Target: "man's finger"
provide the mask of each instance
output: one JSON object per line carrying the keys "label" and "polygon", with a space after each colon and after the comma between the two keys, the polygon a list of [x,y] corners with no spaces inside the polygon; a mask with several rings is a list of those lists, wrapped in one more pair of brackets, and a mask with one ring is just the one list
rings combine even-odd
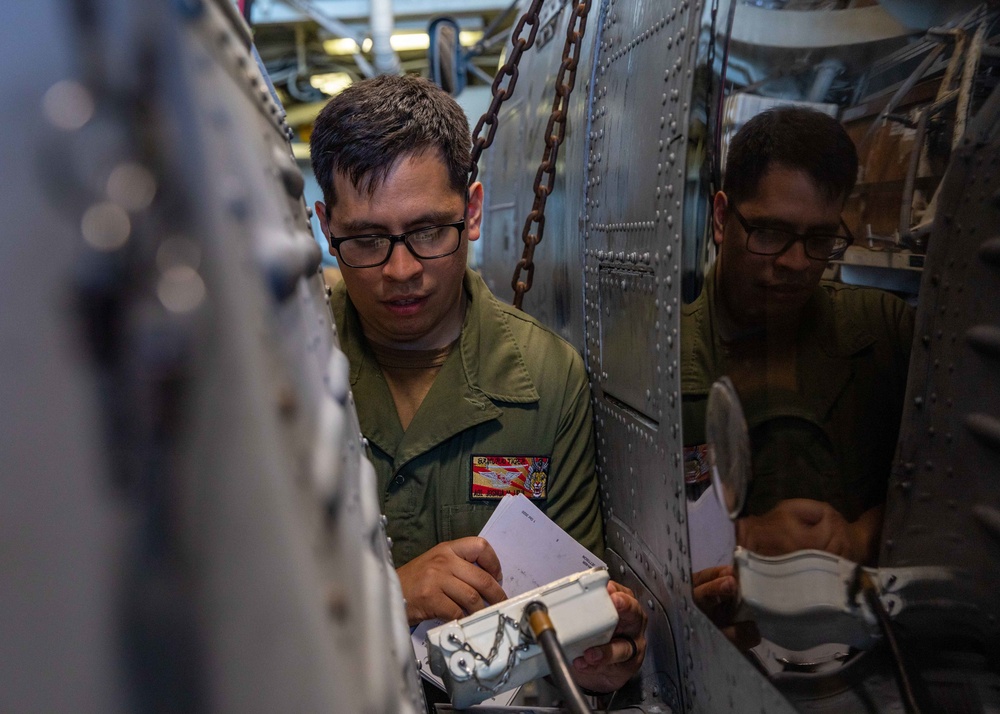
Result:
{"label": "man's finger", "polygon": [[434,596],[428,604],[431,614],[425,619],[437,619],[445,621],[457,620],[463,618],[467,613],[463,608],[445,589]]}
{"label": "man's finger", "polygon": [[726,576],[697,586],[694,598],[696,602],[711,605],[716,605],[723,601],[731,599],[736,596],[737,590],[736,581],[734,577],[730,576]]}
{"label": "man's finger", "polygon": [[477,592],[478,596],[488,604],[494,604],[507,599],[507,595],[494,577],[486,570],[474,563],[457,561],[452,574],[460,581]]}
{"label": "man's finger", "polygon": [[459,619],[467,614],[479,611],[487,605],[481,593],[473,587],[458,578],[453,578],[443,584],[442,590],[444,594],[462,613],[451,619]]}
{"label": "man's finger", "polygon": [[499,582],[502,578],[501,566],[498,558],[490,543],[481,537],[467,537],[450,542],[450,546],[454,552],[468,562],[476,564],[492,576],[495,581]]}
{"label": "man's finger", "polygon": [[602,664],[606,666],[625,662],[633,658],[638,652],[638,644],[633,652],[633,645],[625,638],[616,636],[606,644],[589,648],[584,653],[582,659],[584,664],[593,665]]}
{"label": "man's finger", "polygon": [[613,580],[609,580],[607,587],[609,594],[623,593],[633,598],[635,597],[633,591],[626,586]]}
{"label": "man's finger", "polygon": [[634,638],[641,634],[645,626],[646,617],[642,607],[628,589],[624,592],[611,592],[611,598],[619,616],[619,620],[615,630],[615,635],[627,635]]}
{"label": "man's finger", "polygon": [[734,576],[732,565],[720,565],[694,572],[692,575],[693,586],[697,587],[725,576]]}

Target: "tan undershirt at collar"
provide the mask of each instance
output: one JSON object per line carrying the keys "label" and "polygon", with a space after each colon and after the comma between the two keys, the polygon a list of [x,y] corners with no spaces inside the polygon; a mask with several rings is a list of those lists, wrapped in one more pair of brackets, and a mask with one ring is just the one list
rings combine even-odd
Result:
{"label": "tan undershirt at collar", "polygon": [[430,389],[442,366],[457,344],[457,340],[442,348],[427,350],[401,350],[370,343],[376,359],[384,375],[395,404],[400,423],[405,432]]}

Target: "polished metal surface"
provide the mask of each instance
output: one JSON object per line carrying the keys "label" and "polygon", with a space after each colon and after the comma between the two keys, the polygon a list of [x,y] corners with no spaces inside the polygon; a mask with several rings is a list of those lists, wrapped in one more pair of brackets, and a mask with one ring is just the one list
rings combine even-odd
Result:
{"label": "polished metal surface", "polygon": [[[0,521],[3,560],[0,711],[130,711],[164,707],[180,710],[418,712],[423,708],[399,592],[328,306],[283,113],[253,57],[249,34],[227,1],[38,0],[19,4],[0,31],[0,54],[15,71],[4,74],[0,154],[8,181],[0,201],[6,240],[0,241],[0,463],[4,463]],[[582,351],[591,377],[610,573],[634,590],[649,619],[649,650],[639,677],[616,696],[612,708],[640,712],[862,712],[900,708],[898,692],[884,647],[856,656],[832,677],[788,672],[767,680],[697,608],[691,597],[690,549],[681,452],[679,325],[682,285],[703,262],[704,212],[718,55],[706,54],[725,21],[727,3],[605,0],[594,4],[556,184],[526,308]],[[939,702],[961,702],[973,711],[1000,711],[1000,605],[999,400],[1000,180],[999,94],[978,108],[949,165],[929,241],[906,406],[889,494],[881,552],[883,600],[893,605],[915,664]],[[569,12],[566,0],[545,3],[546,38],[523,62],[517,94],[505,107],[496,144],[485,160],[484,276],[501,298],[508,296]],[[808,86],[829,89],[829,66]],[[747,51],[747,67],[770,53]],[[904,579],[893,572],[948,574]]]}
{"label": "polished metal surface", "polygon": [[[704,114],[692,113],[692,104],[702,107],[706,98],[695,98],[694,72],[700,57],[698,39],[712,9],[700,3],[607,0],[592,8],[581,66],[590,66],[590,74],[581,70],[564,146],[564,161],[546,212],[546,237],[535,251],[536,270],[533,290],[525,296],[525,308],[583,350],[592,382],[598,445],[598,467],[609,548],[623,578],[640,592],[652,622],[649,634],[651,655],[642,672],[642,694],[632,702],[623,691],[623,701],[643,711],[788,711],[792,709],[693,605],[680,432],[679,320],[681,301],[681,246],[691,145],[700,161]],[[509,273],[520,254],[519,219],[531,206],[531,179],[542,149],[540,130],[565,27],[565,16],[552,41],[536,54],[525,56],[516,96],[501,115],[501,127],[485,170],[486,200],[482,271],[500,298],[509,299]]]}
{"label": "polished metal surface", "polygon": [[[707,259],[704,206],[716,107],[710,79],[722,66],[719,47],[706,57],[706,38],[725,38],[729,3],[720,3],[713,28],[711,5],[605,0],[590,25],[590,80],[571,110],[562,171],[548,208],[546,239],[536,248],[536,283],[524,307],[582,350],[592,379],[602,495],[613,574],[637,590],[650,618],[650,662],[644,665],[638,685],[622,691],[617,705],[643,711],[866,711],[899,705],[890,661],[881,647],[854,659],[836,675],[787,673],[765,680],[697,609],[691,599],[689,546],[681,460],[678,348],[682,274],[688,301],[697,292],[698,272]],[[1000,445],[1000,423],[993,386],[1000,339],[991,291],[997,284],[995,150],[996,99],[987,104],[970,141],[962,145],[941,198],[923,290],[931,295],[919,308],[920,331],[897,464],[890,490],[881,563],[891,580],[893,568],[920,567],[937,574],[950,565],[955,576],[883,584],[888,601],[896,597],[915,652],[952,653],[941,659],[917,659],[937,702],[963,696],[984,711],[996,710],[991,687],[996,678],[982,652],[997,651],[996,558],[1000,513],[993,484]],[[748,83],[771,74],[780,77],[783,56],[807,79],[802,89],[817,98],[843,91],[844,78],[908,41],[908,31],[877,7],[830,13],[793,13],[793,32],[785,32],[778,11],[739,6],[729,61]],[[484,172],[487,195],[483,272],[500,296],[508,294],[507,277],[519,253],[519,220],[530,208],[530,176],[542,152],[537,130],[557,51],[552,42],[523,65],[518,98],[513,99]],[[936,651],[934,643],[947,632],[961,641]],[[837,37],[848,20],[855,29],[849,43]],[[774,41],[753,40],[752,32],[768,34]],[[969,657],[959,667],[946,657]],[[822,62],[846,57],[842,66]]]}

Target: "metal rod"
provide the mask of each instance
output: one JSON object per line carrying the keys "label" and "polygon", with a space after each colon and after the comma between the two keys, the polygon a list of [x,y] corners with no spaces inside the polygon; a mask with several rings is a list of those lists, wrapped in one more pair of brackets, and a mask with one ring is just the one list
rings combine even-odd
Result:
{"label": "metal rod", "polygon": [[859,567],[857,571],[861,591],[867,603],[875,615],[881,630],[888,643],[892,656],[894,671],[905,711],[909,714],[920,714],[921,709],[917,702],[915,691],[903,659],[903,655],[896,638],[892,623],[879,597],[875,584],[866,571]]}
{"label": "metal rod", "polygon": [[526,605],[524,612],[533,635],[541,646],[549,665],[551,675],[566,698],[564,705],[572,714],[591,714],[591,710],[578,686],[573,679],[569,663],[558,639],[545,605],[537,600]]}
{"label": "metal rod", "polygon": [[974,77],[980,58],[985,36],[985,22],[981,22],[972,40],[965,59],[959,86],[959,94],[957,102],[952,148],[956,148],[964,135],[969,112]]}
{"label": "metal rod", "polygon": [[328,15],[317,7],[309,0],[284,0],[286,4],[309,17],[326,30],[337,37],[353,39],[357,47],[357,51],[352,55],[363,77],[373,77],[376,73],[372,66],[364,57],[361,52],[361,46],[364,40],[363,36],[355,32],[344,23]]}
{"label": "metal rod", "polygon": [[912,221],[912,203],[916,176],[918,169],[930,113],[924,110],[920,115],[917,126],[912,150],[904,184],[900,215],[899,231],[901,239],[909,235]]}
{"label": "metal rod", "polygon": [[[897,106],[914,87],[944,50],[944,46],[939,44],[931,50],[913,73],[901,85],[874,122],[870,125],[861,142],[861,147],[866,148],[887,115],[893,112]],[[862,154],[861,149],[858,154]]]}
{"label": "metal rod", "polygon": [[391,39],[394,27],[394,13],[392,0],[370,0],[370,18],[373,62],[376,70],[379,74],[397,74],[401,73],[400,61],[391,44]]}

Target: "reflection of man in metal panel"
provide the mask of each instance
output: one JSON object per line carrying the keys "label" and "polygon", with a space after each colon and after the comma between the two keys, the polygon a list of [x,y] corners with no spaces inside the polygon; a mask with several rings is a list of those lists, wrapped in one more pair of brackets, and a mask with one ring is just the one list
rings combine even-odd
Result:
{"label": "reflection of man in metal panel", "polygon": [[[589,387],[582,360],[570,345],[525,314],[497,301],[479,276],[466,268],[468,242],[479,238],[483,191],[480,183],[467,187],[471,142],[466,116],[452,98],[429,82],[413,77],[384,76],[355,84],[330,101],[318,117],[311,142],[314,169],[326,202],[315,204],[319,220],[342,269],[343,281],[333,292],[332,304],[342,346],[351,363],[351,383],[361,424],[377,471],[378,487],[411,625],[433,618],[454,619],[504,599],[497,556],[487,541],[476,537],[505,493],[523,493],[582,544],[599,552],[603,549],[603,531],[598,504]],[[609,585],[621,621],[610,644],[589,649],[575,664],[577,679],[585,687],[607,692],[620,686],[639,668],[645,651],[643,610],[627,587]]]}
{"label": "reflection of man in metal panel", "polygon": [[[806,548],[822,549],[864,564],[875,559],[887,481],[896,444],[913,329],[913,311],[899,299],[880,291],[819,282],[829,260],[840,256],[852,240],[840,214],[856,179],[858,161],[854,145],[837,121],[816,111],[786,106],[755,116],[737,133],[730,146],[723,188],[713,199],[713,232],[720,254],[699,298],[685,309],[682,321],[684,430],[689,459],[704,443],[704,417],[708,390],[715,379],[728,374],[741,397],[751,436],[752,477],[743,516],[736,523],[738,544],[763,554],[775,555]],[[735,591],[732,579],[716,578],[713,587]]]}

